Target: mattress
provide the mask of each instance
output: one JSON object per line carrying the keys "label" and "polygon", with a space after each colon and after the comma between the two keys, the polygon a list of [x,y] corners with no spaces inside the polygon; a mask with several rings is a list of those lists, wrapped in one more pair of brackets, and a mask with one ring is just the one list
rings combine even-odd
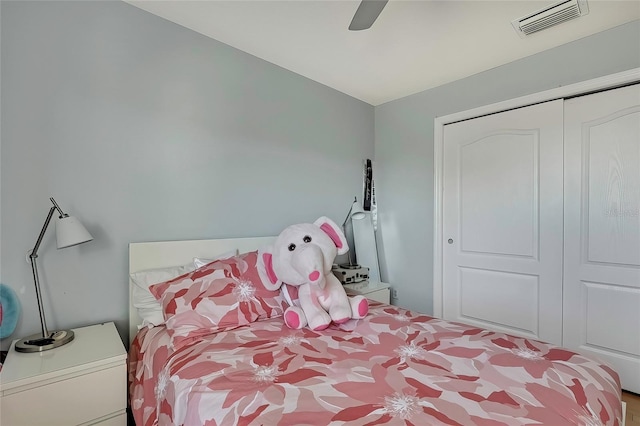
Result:
{"label": "mattress", "polygon": [[339,424],[360,425],[375,424],[406,425],[564,425],[621,425],[621,389],[618,375],[609,367],[596,360],[550,344],[445,321],[400,308],[372,302],[370,313],[365,319],[352,321],[320,331],[287,329],[281,318],[272,318],[205,336],[173,351],[165,327],[145,328],[138,333],[130,349],[129,366],[130,403],[137,425],[335,425]]}

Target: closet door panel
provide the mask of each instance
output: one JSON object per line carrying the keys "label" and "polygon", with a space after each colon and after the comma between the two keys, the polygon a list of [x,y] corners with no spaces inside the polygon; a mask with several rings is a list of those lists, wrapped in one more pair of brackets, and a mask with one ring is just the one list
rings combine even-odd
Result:
{"label": "closet door panel", "polygon": [[587,344],[599,348],[607,348],[622,353],[637,354],[637,349],[640,345],[640,330],[636,329],[635,333],[626,334],[616,331],[620,329],[620,324],[624,324],[628,319],[628,314],[637,311],[640,306],[640,293],[624,286],[610,285],[583,281],[585,310],[587,314],[585,330]]}
{"label": "closet door panel", "polygon": [[562,298],[561,280],[562,276],[562,101],[558,100],[448,125],[444,127],[443,256],[443,317],[447,319],[559,344],[561,340]]}
{"label": "closet door panel", "polygon": [[640,122],[640,112],[631,107],[583,124],[582,138],[586,169],[582,185],[587,190],[584,206],[587,216],[585,231],[587,244],[586,251],[586,260],[591,263],[640,266],[640,223],[638,209],[638,201],[640,197],[638,179],[640,175],[640,146],[638,142]]}
{"label": "closet door panel", "polygon": [[[494,271],[472,268],[461,267],[459,271],[460,275],[459,281],[460,289],[460,309],[466,317],[478,319],[490,320],[494,324],[502,324],[534,336],[538,331],[537,325],[539,306],[539,288],[538,277],[521,273],[515,273]],[[509,303],[503,303],[496,309],[486,312],[487,306],[494,306],[497,300],[496,295],[500,295],[500,299],[509,301]]]}
{"label": "closet door panel", "polygon": [[500,129],[459,147],[459,179],[460,201],[461,252],[470,253],[518,256],[533,258],[537,253],[537,240],[535,236],[537,229],[537,213],[534,208],[537,198],[536,168],[538,164],[537,153],[539,140],[537,131],[524,131]]}
{"label": "closet door panel", "polygon": [[565,248],[563,344],[568,347],[598,357],[608,363],[620,374],[623,388],[640,393],[640,85],[627,87],[567,100],[565,106]]}

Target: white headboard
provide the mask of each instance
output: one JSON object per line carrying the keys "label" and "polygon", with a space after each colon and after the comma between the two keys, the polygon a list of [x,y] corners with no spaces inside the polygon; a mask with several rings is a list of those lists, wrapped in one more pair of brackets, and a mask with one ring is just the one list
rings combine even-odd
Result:
{"label": "white headboard", "polygon": [[[151,242],[129,243],[129,274],[145,270],[182,265],[192,262],[194,257],[207,258],[213,257],[219,254],[237,249],[241,253],[252,251],[272,243],[276,237],[254,237],[248,238],[197,240]],[[138,326],[142,321],[132,303],[132,282],[129,278],[129,344],[133,340],[138,330]]]}

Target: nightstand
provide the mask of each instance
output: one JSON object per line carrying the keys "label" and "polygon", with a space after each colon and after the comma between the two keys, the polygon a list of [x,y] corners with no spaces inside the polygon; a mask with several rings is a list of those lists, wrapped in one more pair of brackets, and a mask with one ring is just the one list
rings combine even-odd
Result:
{"label": "nightstand", "polygon": [[17,353],[14,347],[17,340],[13,342],[0,374],[0,424],[9,426],[64,425],[77,425],[126,426],[127,388],[126,351],[113,322],[74,329],[75,339],[66,345],[47,351],[36,353]]}
{"label": "nightstand", "polygon": [[389,304],[390,302],[390,284],[386,283],[365,281],[363,282],[343,285],[347,294],[350,296],[358,295],[362,295],[369,299],[371,299],[382,303]]}

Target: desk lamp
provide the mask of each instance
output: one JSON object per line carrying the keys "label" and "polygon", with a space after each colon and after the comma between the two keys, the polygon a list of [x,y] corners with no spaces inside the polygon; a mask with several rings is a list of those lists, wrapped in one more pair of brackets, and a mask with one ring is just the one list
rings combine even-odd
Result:
{"label": "desk lamp", "polygon": [[86,242],[91,241],[93,238],[83,225],[74,217],[67,214],[62,211],[54,199],[50,198],[53,205],[50,209],[42,229],[33,248],[28,255],[31,265],[35,286],[41,325],[41,333],[29,336],[18,341],[15,346],[16,351],[21,352],[40,352],[52,349],[66,344],[70,342],[74,339],[74,333],[70,330],[48,331],[45,317],[36,261],[38,255],[37,253],[43,238],[54,213],[57,209],[59,216],[56,225],[57,249],[69,247]]}

